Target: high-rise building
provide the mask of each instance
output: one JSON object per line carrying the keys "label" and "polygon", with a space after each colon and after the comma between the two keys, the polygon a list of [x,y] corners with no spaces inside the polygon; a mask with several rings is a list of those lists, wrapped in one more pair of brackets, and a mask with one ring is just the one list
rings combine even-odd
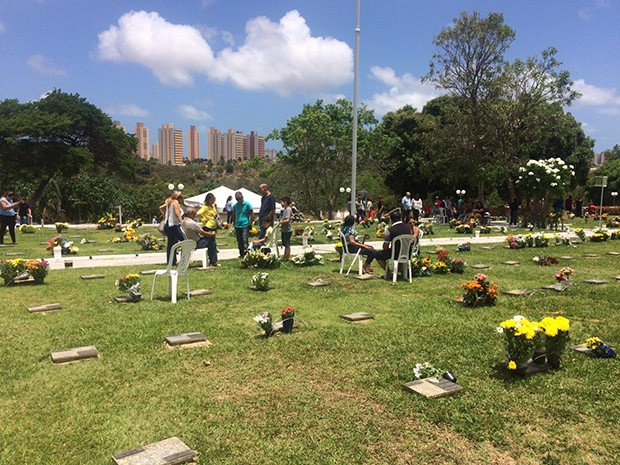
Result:
{"label": "high-rise building", "polygon": [[188,150],[187,156],[188,160],[196,160],[200,159],[200,142],[199,144],[200,137],[199,132],[194,125],[190,125],[187,138]]}
{"label": "high-rise building", "polygon": [[222,134],[218,129],[211,127],[208,133],[208,142],[207,159],[211,160],[214,164],[222,161],[232,161],[248,159],[256,157],[264,158],[265,154],[265,143],[264,136],[258,135],[254,130],[248,135],[244,135],[243,131],[237,131],[231,128],[226,133]]}
{"label": "high-rise building", "polygon": [[221,132],[215,128],[211,126],[207,135],[207,159],[211,161],[213,164],[217,164],[222,157],[221,142]]}
{"label": "high-rise building", "polygon": [[256,157],[265,158],[265,143],[264,136],[258,135],[255,131],[251,131],[251,133],[246,136],[247,140],[248,149],[247,150],[247,155],[245,158],[251,159]]}
{"label": "high-rise building", "polygon": [[149,150],[150,146],[149,133],[149,129],[144,126],[144,123],[140,122],[136,122],[135,135],[137,139],[137,154],[140,158],[148,160],[150,157]]}
{"label": "high-rise building", "polygon": [[173,124],[163,124],[159,130],[158,128],[159,162],[160,164],[181,165],[183,164],[183,133],[181,129],[175,129]]}

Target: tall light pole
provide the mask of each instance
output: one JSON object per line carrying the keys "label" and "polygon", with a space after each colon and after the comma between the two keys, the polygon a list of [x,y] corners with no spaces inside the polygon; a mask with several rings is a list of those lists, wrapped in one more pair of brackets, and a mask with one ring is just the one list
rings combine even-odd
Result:
{"label": "tall light pole", "polygon": [[356,197],[356,176],[357,154],[357,139],[358,117],[358,85],[359,63],[359,49],[360,27],[360,0],[357,0],[356,5],[356,16],[355,39],[354,72],[353,112],[352,145],[352,163],[351,186],[351,210],[354,209]]}

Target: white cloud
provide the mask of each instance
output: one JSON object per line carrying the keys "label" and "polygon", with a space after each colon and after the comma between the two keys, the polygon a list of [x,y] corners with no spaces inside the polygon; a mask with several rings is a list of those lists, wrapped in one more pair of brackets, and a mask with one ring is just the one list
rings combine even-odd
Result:
{"label": "white cloud", "polygon": [[63,69],[55,65],[52,60],[47,58],[42,55],[34,55],[28,58],[27,63],[29,67],[38,73],[42,75],[63,76],[67,76],[67,72]]}
{"label": "white cloud", "polygon": [[601,107],[599,111],[608,114],[617,114],[620,109],[620,95],[615,88],[609,88],[597,87],[587,83],[582,78],[574,81],[574,89],[582,94],[581,98],[575,102],[579,105]]}
{"label": "white cloud", "polygon": [[417,78],[408,73],[401,76],[397,76],[392,68],[374,66],[370,69],[373,77],[390,88],[383,92],[374,94],[366,104],[380,115],[399,109],[406,105],[410,105],[420,111],[426,103],[439,95],[433,86],[428,84],[424,84]]}
{"label": "white cloud", "polygon": [[353,55],[350,47],[345,43],[332,38],[312,37],[304,18],[294,9],[286,14],[277,24],[265,17],[259,17],[247,22],[245,43],[236,50],[228,48],[219,53],[211,76],[218,81],[231,81],[241,88],[250,90],[271,89],[282,95],[287,95],[296,91],[314,91],[342,85],[352,78]]}
{"label": "white cloud", "polygon": [[143,109],[138,106],[134,104],[120,104],[116,105],[112,105],[108,106],[105,110],[108,114],[116,116],[121,116],[141,118],[147,117],[151,114],[147,110]]}
{"label": "white cloud", "polygon": [[98,54],[101,59],[117,62],[128,62],[140,64],[148,67],[163,84],[174,85],[187,85],[193,83],[192,73],[207,73],[213,62],[213,53],[209,45],[196,28],[186,25],[177,25],[168,22],[155,12],[148,13],[143,11],[132,12],[122,15],[118,22],[118,26],[113,26],[99,34]]}
{"label": "white cloud", "polygon": [[[162,83],[174,85],[192,84],[194,74],[201,74],[220,82],[231,82],[242,89],[251,90],[271,90],[285,96],[296,91],[317,91],[342,85],[352,79],[353,56],[351,48],[345,43],[332,38],[313,37],[304,19],[296,10],[286,13],[277,24],[264,16],[250,20],[246,26],[246,38],[244,44],[234,50],[234,37],[228,32],[205,28],[202,32],[192,26],[171,24],[155,12],[130,12],[120,17],[118,24],[99,34],[98,54],[101,59],[117,62],[131,62],[150,68]],[[229,47],[224,49],[214,58],[208,41],[216,32]]]}
{"label": "white cloud", "polygon": [[200,121],[211,120],[212,116],[208,113],[204,111],[198,109],[191,105],[184,104],[179,106],[177,110],[180,115],[186,119],[196,121]]}

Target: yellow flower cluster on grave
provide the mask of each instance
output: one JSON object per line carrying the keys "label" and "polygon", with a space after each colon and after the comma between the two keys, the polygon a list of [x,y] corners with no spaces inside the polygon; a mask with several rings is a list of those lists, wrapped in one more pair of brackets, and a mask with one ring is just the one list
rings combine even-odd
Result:
{"label": "yellow flower cluster on grave", "polygon": [[540,321],[540,326],[545,330],[545,335],[549,337],[553,337],[557,336],[559,332],[568,332],[570,328],[570,324],[569,320],[561,316],[553,318],[551,317],[547,317]]}

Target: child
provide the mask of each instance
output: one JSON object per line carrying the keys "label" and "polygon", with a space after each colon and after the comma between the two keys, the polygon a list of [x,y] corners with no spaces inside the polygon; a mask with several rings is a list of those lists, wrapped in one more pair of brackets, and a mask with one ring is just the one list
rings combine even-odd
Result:
{"label": "child", "polygon": [[292,234],[291,221],[292,214],[291,201],[290,197],[284,195],[281,199],[281,203],[283,208],[281,212],[281,220],[279,223],[281,227],[282,235],[282,245],[284,248],[284,253],[282,259],[284,261],[288,261],[290,258],[291,247],[290,246],[290,242]]}
{"label": "child", "polygon": [[265,228],[265,234],[263,238],[253,240],[251,246],[252,249],[260,248],[260,251],[265,254],[271,253],[271,249],[265,246],[270,243],[273,236],[273,229],[270,218],[264,217],[262,220],[262,227]]}

